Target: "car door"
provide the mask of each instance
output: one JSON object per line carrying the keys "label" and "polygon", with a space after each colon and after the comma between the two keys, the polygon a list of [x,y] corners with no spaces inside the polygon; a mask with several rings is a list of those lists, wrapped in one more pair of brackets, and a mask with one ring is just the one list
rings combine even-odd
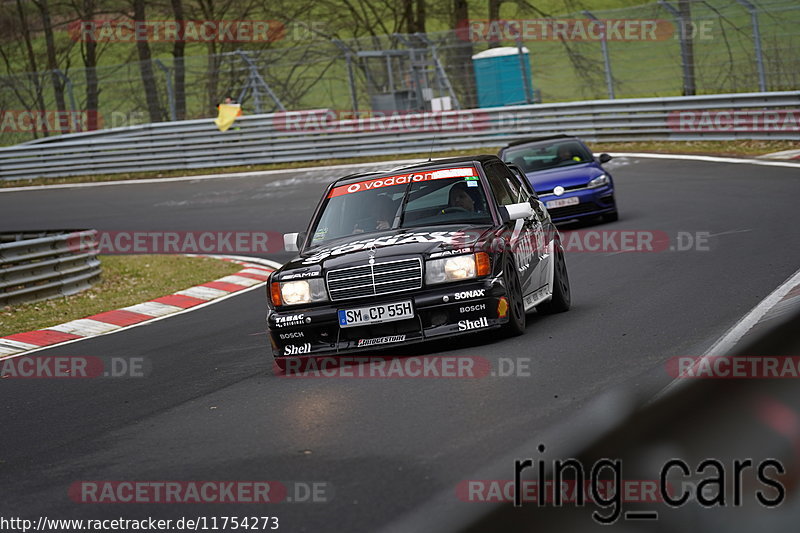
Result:
{"label": "car door", "polygon": [[[523,297],[532,293],[540,287],[541,279],[541,251],[537,245],[536,231],[541,231],[541,223],[538,216],[534,214],[531,218],[508,221],[509,242],[522,289]],[[506,205],[528,201],[530,195],[521,185],[518,180],[505,164],[498,160],[485,163],[484,168],[489,184],[499,205]]]}
{"label": "car door", "polygon": [[550,271],[550,263],[553,258],[548,252],[548,248],[549,240],[546,235],[547,222],[548,218],[546,209],[543,203],[539,200],[538,196],[522,170],[513,165],[508,165],[518,186],[523,193],[523,199],[519,201],[529,201],[535,212],[534,219],[531,223],[531,229],[538,258],[537,271],[531,275],[537,279],[531,284],[535,286],[534,290],[538,289],[549,283]]}

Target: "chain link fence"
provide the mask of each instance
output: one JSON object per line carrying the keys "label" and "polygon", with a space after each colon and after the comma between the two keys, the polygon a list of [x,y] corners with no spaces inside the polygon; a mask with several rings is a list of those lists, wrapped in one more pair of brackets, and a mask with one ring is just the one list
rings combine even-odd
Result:
{"label": "chain link fence", "polygon": [[[0,125],[3,146],[68,132],[216,116],[216,105],[227,96],[240,101],[245,114],[324,108],[359,114],[469,108],[480,106],[473,56],[494,47],[527,48],[531,76],[524,100],[508,104],[658,96],[792,90],[800,87],[800,5],[794,0],[725,0],[693,1],[689,16],[663,1],[630,8],[568,14],[553,20],[462,21],[455,30],[425,34],[393,35],[338,41],[310,34],[306,38],[277,41],[260,50],[251,49],[175,60],[165,47],[155,47],[149,70],[138,62],[53,73],[49,71],[0,77],[0,109],[5,110]],[[54,73],[65,87],[64,109],[56,104],[53,89]],[[88,109],[89,93],[96,82],[98,92],[96,109]],[[495,81],[506,86],[520,83],[519,76]],[[149,95],[142,74],[152,82]]]}

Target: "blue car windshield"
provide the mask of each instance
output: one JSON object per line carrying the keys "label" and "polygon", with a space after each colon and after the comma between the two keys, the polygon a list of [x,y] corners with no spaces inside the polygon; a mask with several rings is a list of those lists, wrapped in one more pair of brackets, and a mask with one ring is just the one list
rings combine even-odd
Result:
{"label": "blue car windshield", "polygon": [[492,218],[480,179],[474,167],[466,167],[430,170],[422,170],[404,174],[366,179],[337,186],[331,190],[323,208],[312,229],[310,246],[315,247],[330,241],[356,234],[370,234],[391,229],[453,224],[479,224],[492,223]]}
{"label": "blue car windshield", "polygon": [[573,140],[542,142],[512,147],[504,152],[503,157],[505,162],[519,166],[525,173],[554,168],[572,166],[592,161],[592,155],[582,144]]}

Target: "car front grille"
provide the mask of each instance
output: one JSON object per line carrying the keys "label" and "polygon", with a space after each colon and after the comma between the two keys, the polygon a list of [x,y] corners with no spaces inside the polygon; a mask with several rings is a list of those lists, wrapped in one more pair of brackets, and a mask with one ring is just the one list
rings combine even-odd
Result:
{"label": "car front grille", "polygon": [[[569,192],[586,189],[588,188],[586,184],[580,184],[564,187],[564,192]],[[553,195],[553,189],[546,189],[536,190],[538,196],[546,196]]]}
{"label": "car front grille", "polygon": [[383,262],[377,262],[372,265],[366,265],[333,270],[327,273],[327,282],[329,294],[332,301],[379,295],[422,288],[422,266],[419,258]]}
{"label": "car front grille", "polygon": [[548,208],[548,211],[553,219],[571,216],[577,216],[602,209],[594,202],[586,202],[575,205],[556,208]]}

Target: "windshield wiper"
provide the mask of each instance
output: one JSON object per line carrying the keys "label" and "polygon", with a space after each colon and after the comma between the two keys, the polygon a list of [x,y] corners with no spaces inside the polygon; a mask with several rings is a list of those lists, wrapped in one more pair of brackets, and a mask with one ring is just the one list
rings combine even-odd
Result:
{"label": "windshield wiper", "polygon": [[405,213],[405,208],[408,201],[410,197],[410,190],[414,182],[410,181],[406,188],[403,199],[399,207],[393,222],[392,229],[396,229],[402,226],[403,221]]}

